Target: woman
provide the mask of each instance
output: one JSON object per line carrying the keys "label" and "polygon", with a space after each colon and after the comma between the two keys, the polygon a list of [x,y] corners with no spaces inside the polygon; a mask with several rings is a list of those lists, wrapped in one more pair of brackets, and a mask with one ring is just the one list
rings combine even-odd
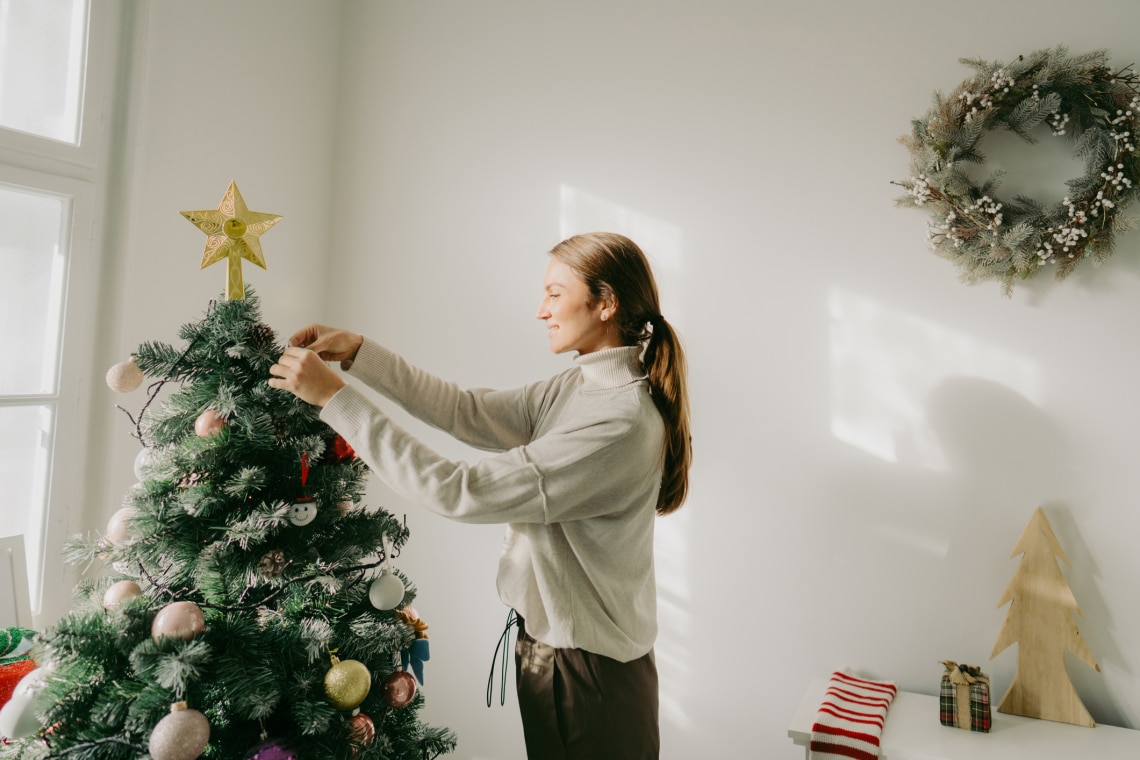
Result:
{"label": "woman", "polygon": [[[537,318],[546,323],[553,353],[576,351],[575,366],[547,380],[510,391],[465,390],[408,365],[403,359],[357,334],[313,324],[299,331],[271,371],[270,383],[322,408],[321,415],[392,489],[442,515],[463,522],[509,524],[498,573],[499,597],[521,617],[516,653],[516,678],[528,758],[658,758],[658,689],[653,647],[657,631],[653,541],[654,516],[675,511],[685,500],[691,454],[685,359],[678,337],[660,314],[657,287],[644,253],[630,240],[617,234],[595,233],[571,237],[552,249]],[[394,424],[378,407],[324,363],[339,360],[343,368],[424,421],[477,448],[498,452],[473,464],[447,460]]]}

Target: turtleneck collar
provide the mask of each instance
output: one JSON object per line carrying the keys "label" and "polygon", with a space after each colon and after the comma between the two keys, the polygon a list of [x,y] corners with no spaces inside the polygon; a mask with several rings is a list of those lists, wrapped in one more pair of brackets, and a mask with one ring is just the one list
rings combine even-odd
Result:
{"label": "turtleneck collar", "polygon": [[578,355],[574,360],[577,366],[581,369],[583,389],[587,391],[601,391],[614,389],[646,379],[646,375],[640,364],[641,346],[624,346],[595,351],[585,355]]}

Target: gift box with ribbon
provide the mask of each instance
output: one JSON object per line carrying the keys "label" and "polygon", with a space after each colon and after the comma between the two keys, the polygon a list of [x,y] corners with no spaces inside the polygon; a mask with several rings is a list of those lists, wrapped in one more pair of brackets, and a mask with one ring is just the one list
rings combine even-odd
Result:
{"label": "gift box with ribbon", "polygon": [[942,675],[940,693],[940,721],[942,725],[980,732],[989,732],[991,724],[990,691],[989,678],[977,667],[948,661],[941,661],[945,669]]}

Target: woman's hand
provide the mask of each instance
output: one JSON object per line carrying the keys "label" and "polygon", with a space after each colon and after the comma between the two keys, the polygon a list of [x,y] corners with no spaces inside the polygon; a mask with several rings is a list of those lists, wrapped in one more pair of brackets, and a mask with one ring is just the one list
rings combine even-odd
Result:
{"label": "woman's hand", "polygon": [[294,334],[290,339],[290,346],[306,348],[314,352],[324,361],[350,361],[354,359],[363,341],[363,336],[340,329],[312,323]]}
{"label": "woman's hand", "polygon": [[270,371],[271,377],[268,381],[268,386],[289,391],[306,402],[323,408],[328,402],[346,383],[319,355],[312,350],[291,345],[279,358],[277,363],[271,366]]}

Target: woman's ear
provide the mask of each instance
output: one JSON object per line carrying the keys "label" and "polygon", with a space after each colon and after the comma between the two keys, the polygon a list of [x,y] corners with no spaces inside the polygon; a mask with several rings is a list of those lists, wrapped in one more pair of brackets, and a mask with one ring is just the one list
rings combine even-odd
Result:
{"label": "woman's ear", "polygon": [[612,320],[616,318],[618,304],[615,298],[611,296],[606,296],[601,299],[601,319],[604,321]]}

